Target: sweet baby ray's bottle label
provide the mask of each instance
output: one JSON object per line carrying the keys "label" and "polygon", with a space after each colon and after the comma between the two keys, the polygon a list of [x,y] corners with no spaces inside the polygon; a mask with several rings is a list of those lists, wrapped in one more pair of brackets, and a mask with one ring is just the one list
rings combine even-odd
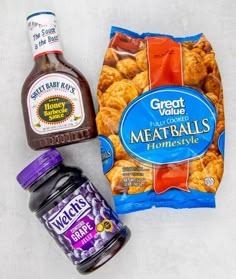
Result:
{"label": "sweet baby ray's bottle label", "polygon": [[54,207],[47,213],[40,218],[45,227],[62,248],[69,258],[76,264],[78,264],[99,251],[106,245],[120,229],[122,225],[117,216],[107,204],[100,194],[96,190],[90,182],[86,182],[71,194],[64,199]]}
{"label": "sweet baby ray's bottle label", "polygon": [[38,79],[31,87],[28,94],[27,101],[30,124],[34,132],[38,134],[45,134],[62,130],[67,130],[79,127],[83,122],[85,117],[81,93],[80,89],[76,83],[70,78],[64,75],[55,73],[46,75]]}

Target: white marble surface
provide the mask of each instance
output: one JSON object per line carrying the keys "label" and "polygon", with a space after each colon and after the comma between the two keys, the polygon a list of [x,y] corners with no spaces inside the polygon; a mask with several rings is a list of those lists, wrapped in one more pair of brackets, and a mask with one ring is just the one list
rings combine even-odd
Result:
{"label": "white marble surface", "polygon": [[[1,182],[0,211],[0,279],[51,279],[77,278],[81,277],[48,235],[42,226],[28,209],[28,193],[21,189],[15,179],[17,173],[40,153],[33,151],[27,146],[20,101],[21,86],[33,64],[31,52],[27,35],[25,17],[30,13],[42,10],[51,10],[56,13],[66,58],[86,75],[93,92],[94,102],[96,107],[95,91],[104,53],[108,43],[110,26],[115,25],[131,29],[138,32],[150,31],[183,36],[204,32],[214,46],[224,85],[227,133],[226,146],[225,175],[217,195],[217,209],[174,210],[170,209],[153,209],[122,216],[123,221],[132,229],[132,238],[126,247],[106,265],[86,278],[139,279],[149,278],[170,279],[236,279],[236,197],[235,174],[236,152],[236,119],[235,115],[236,107],[235,83],[236,77],[236,30],[236,2],[232,0],[197,0],[143,0],[102,0],[98,1],[86,0],[51,1],[35,0],[0,0],[0,69],[1,73],[0,126]],[[60,148],[67,164],[80,166],[112,204],[112,200],[109,187],[102,173],[98,140]]]}

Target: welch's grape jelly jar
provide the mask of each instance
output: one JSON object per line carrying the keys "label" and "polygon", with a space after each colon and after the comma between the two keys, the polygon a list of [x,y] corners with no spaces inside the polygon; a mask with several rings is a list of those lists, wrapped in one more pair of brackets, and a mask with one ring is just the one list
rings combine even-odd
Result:
{"label": "welch's grape jelly jar", "polygon": [[111,208],[89,180],[83,175],[81,170],[74,167],[70,167],[66,166],[62,163],[63,159],[59,152],[55,149],[50,149],[37,158],[18,174],[17,179],[23,188],[30,192],[30,199],[29,206],[31,211],[35,213],[38,218],[50,234],[68,257],[74,264],[79,272],[83,274],[88,273],[96,269],[102,265],[115,255],[128,240],[130,236],[130,230],[122,224],[117,215]]}

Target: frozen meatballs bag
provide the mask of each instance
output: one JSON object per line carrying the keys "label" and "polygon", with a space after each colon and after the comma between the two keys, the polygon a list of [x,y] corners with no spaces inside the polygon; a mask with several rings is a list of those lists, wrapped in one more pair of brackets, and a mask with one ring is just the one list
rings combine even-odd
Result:
{"label": "frozen meatballs bag", "polygon": [[114,198],[117,213],[125,213],[154,207],[190,208],[197,207],[215,207],[215,195],[223,175],[224,155],[224,115],[222,83],[214,52],[210,43],[203,34],[184,38],[175,38],[171,36],[148,33],[140,34],[112,26],[110,43],[106,52],[98,84],[97,92],[99,108],[96,120],[101,146],[101,154],[104,173],[109,181]]}

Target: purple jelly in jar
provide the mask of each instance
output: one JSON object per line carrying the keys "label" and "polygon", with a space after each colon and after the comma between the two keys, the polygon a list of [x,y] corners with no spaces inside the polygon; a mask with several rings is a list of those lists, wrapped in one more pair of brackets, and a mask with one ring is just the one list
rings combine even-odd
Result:
{"label": "purple jelly in jar", "polygon": [[46,229],[71,261],[75,264],[78,271],[83,274],[89,273],[102,265],[115,255],[123,246],[128,240],[130,236],[130,231],[119,219],[116,213],[114,212],[94,186],[82,173],[80,169],[66,166],[62,163],[63,159],[60,154],[56,149],[51,149],[40,156],[19,173],[17,180],[22,187],[30,192],[30,199],[29,206],[31,211],[34,212]]}

